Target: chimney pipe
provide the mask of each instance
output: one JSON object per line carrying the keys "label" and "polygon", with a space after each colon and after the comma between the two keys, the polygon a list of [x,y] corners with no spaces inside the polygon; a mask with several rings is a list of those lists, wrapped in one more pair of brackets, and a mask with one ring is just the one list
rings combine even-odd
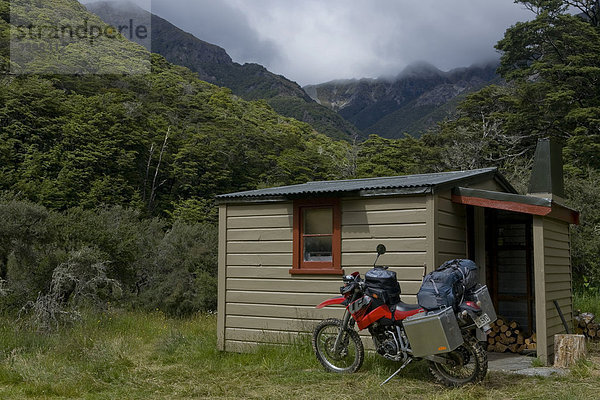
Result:
{"label": "chimney pipe", "polygon": [[562,153],[562,147],[552,139],[546,138],[538,140],[534,159],[534,163],[528,190],[529,194],[539,197],[555,198],[562,199],[564,196],[564,183]]}

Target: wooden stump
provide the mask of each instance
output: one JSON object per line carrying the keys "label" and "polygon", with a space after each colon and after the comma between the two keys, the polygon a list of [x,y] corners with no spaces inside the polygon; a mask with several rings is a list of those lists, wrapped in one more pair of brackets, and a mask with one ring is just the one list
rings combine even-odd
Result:
{"label": "wooden stump", "polygon": [[554,366],[558,368],[568,368],[575,364],[577,360],[586,356],[585,335],[565,334],[558,334],[554,336],[554,349],[555,355]]}

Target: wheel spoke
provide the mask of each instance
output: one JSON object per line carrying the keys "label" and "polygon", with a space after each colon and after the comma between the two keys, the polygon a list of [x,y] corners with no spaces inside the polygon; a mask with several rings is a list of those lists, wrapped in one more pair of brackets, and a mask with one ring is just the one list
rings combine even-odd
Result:
{"label": "wheel spoke", "polygon": [[484,378],[487,371],[487,358],[485,352],[477,342],[469,341],[465,341],[465,343],[457,349],[452,352],[446,354],[449,363],[430,363],[430,371],[439,382],[449,386],[461,386],[465,384],[479,382]]}
{"label": "wheel spoke", "polygon": [[313,346],[318,359],[328,370],[335,372],[354,372],[361,366],[364,356],[364,351],[359,336],[355,331],[351,330],[344,331],[339,342],[337,352],[334,349],[341,325],[341,321],[337,320],[325,320],[315,330],[313,337]]}

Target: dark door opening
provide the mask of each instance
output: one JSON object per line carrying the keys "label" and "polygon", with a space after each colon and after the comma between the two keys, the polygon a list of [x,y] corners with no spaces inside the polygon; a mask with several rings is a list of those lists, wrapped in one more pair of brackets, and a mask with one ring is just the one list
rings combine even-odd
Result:
{"label": "dark door opening", "polygon": [[486,245],[486,281],[498,315],[508,319],[518,322],[525,334],[531,334],[535,329],[535,302],[533,264],[533,220],[531,215],[492,209],[486,209],[485,215]]}

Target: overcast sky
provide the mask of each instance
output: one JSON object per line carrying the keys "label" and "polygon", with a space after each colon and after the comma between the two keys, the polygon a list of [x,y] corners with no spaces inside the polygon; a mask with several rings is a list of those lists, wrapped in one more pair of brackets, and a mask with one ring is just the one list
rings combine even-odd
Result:
{"label": "overcast sky", "polygon": [[136,0],[148,8],[149,1],[153,12],[201,39],[222,46],[236,62],[256,62],[303,85],[323,82],[335,79],[388,76],[396,75],[407,65],[414,62],[425,61],[445,70],[491,60],[498,57],[493,45],[503,36],[506,29],[516,22],[532,18],[532,13],[510,0],[190,0]]}

